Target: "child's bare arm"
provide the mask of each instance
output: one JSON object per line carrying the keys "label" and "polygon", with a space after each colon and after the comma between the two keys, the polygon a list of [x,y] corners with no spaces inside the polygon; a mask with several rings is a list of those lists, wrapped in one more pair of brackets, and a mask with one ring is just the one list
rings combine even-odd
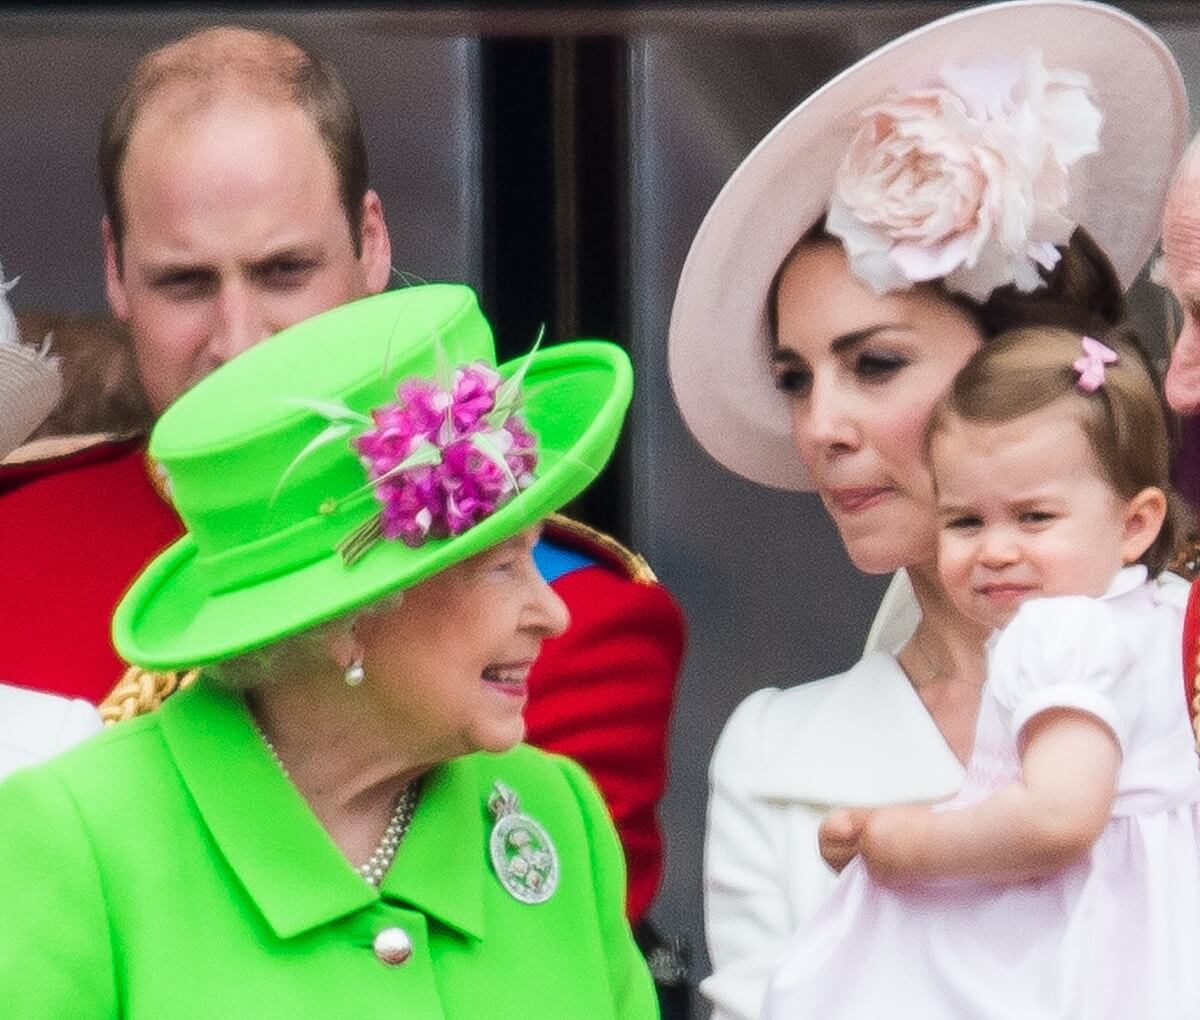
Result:
{"label": "child's bare arm", "polygon": [[935,812],[926,807],[885,808],[873,813],[863,827],[857,846],[871,875],[884,884],[898,885],[925,878],[968,877],[1017,881],[1056,873],[1086,852],[1099,836],[1110,816],[1121,755],[1114,733],[1094,716],[1072,709],[1051,709],[1032,718],[1022,733],[1022,777],[970,808]]}

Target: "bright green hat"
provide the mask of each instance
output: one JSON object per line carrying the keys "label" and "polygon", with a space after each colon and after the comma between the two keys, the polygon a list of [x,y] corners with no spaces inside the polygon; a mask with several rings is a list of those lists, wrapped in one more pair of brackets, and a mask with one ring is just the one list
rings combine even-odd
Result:
{"label": "bright green hat", "polygon": [[397,404],[397,385],[409,380],[443,381],[451,369],[479,361],[496,368],[491,331],[470,288],[429,284],[355,301],[291,327],[215,371],[166,411],[151,434],[150,455],[162,466],[187,534],[155,559],[135,581],[116,610],[112,631],[117,650],[131,662],[149,669],[179,669],[218,661],[271,643],[416,583],[518,533],[563,505],[593,481],[615,446],[632,391],[632,368],[624,351],[604,341],[562,343],[497,368],[505,380],[524,370],[518,415],[537,439],[537,467],[499,508],[454,537],[431,537],[414,547],[399,539],[373,540],[356,558],[339,551],[349,536],[367,533],[380,518],[381,502],[351,438],[351,419],[369,427],[371,410]]}

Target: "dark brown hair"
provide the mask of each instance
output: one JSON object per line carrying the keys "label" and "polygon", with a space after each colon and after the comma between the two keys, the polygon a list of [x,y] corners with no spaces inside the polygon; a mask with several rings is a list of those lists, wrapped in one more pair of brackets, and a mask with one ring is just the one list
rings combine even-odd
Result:
{"label": "dark brown hair", "polygon": [[341,201],[348,220],[356,257],[361,253],[362,203],[368,187],[367,156],[359,119],[348,91],[335,69],[311,51],[281,34],[232,26],[203,29],[153,51],[140,59],[108,110],[102,126],[98,165],[106,211],[118,249],[124,234],[121,175],[130,139],[143,110],[154,97],[170,90],[180,90],[199,109],[224,95],[248,95],[274,102],[291,103],[310,117],[335,168]]}
{"label": "dark brown hair", "polygon": [[[1041,272],[1045,285],[1032,292],[1022,292],[1012,285],[996,289],[984,303],[949,290],[940,282],[918,285],[936,291],[966,312],[977,325],[986,340],[1006,331],[1027,326],[1054,326],[1096,336],[1126,319],[1126,307],[1120,281],[1110,261],[1086,230],[1077,226],[1068,244],[1059,247],[1060,259],[1054,269]],[[795,245],[776,271],[769,288],[767,302],[769,333],[773,345],[778,342],[778,295],[783,274],[799,252],[806,248],[822,244],[840,245],[841,241],[826,231],[823,217]]]}
{"label": "dark brown hair", "polygon": [[1155,372],[1132,328],[1122,324],[1095,336],[1119,355],[1117,363],[1106,366],[1104,383],[1091,394],[1080,389],[1073,363],[1082,353],[1080,331],[1036,324],[1004,332],[981,347],[963,367],[933,413],[927,430],[926,445],[952,419],[981,424],[1012,421],[1058,401],[1068,401],[1093,451],[1104,478],[1120,498],[1128,500],[1147,487],[1157,487],[1167,495],[1168,511],[1159,535],[1140,559],[1154,576],[1167,565],[1179,539],[1186,533],[1187,513],[1170,482],[1171,448],[1167,430],[1168,415]]}

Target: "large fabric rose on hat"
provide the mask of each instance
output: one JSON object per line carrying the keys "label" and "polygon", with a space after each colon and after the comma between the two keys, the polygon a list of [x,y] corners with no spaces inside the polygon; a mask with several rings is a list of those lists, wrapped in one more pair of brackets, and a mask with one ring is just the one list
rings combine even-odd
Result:
{"label": "large fabric rose on hat", "polygon": [[1102,115],[1089,96],[1089,82],[1085,74],[1045,68],[1040,52],[1032,51],[1022,59],[942,69],[934,86],[890,97],[867,109],[839,170],[825,228],[843,242],[854,273],[881,293],[941,278],[948,288],[982,301],[996,288],[1011,283],[1026,292],[1042,283],[1038,267],[1052,269],[1060,257],[1055,245],[1067,243],[1075,224],[1064,214],[1069,198],[1069,170],[1081,157],[1098,151]]}

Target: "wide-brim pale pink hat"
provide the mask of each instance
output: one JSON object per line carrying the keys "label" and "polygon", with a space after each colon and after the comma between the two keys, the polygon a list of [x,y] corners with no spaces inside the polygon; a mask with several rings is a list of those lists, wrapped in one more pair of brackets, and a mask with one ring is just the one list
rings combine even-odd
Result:
{"label": "wide-brim pale pink hat", "polygon": [[43,351],[22,344],[19,339],[16,321],[5,292],[17,281],[5,281],[0,269],[0,462],[21,445],[52,411],[62,396],[62,382],[57,358],[48,355]]}
{"label": "wide-brim pale pink hat", "polygon": [[1155,248],[1166,190],[1188,138],[1189,116],[1185,88],[1177,63],[1163,41],[1146,25],[1118,9],[1082,0],[1018,0],[963,11],[922,27],[877,50],[816,91],[791,112],[752,150],[719,193],[692,243],[676,293],[669,332],[669,368],[677,403],[688,428],[712,457],[734,472],[768,486],[797,490],[811,486],[790,438],[787,404],[771,381],[766,301],[772,278],[793,246],[828,209],[837,171],[860,124],[860,113],[897,88],[915,87],[946,65],[967,65],[1040,51],[1046,67],[1082,72],[1090,79],[1092,97],[1103,116],[1098,153],[1084,157],[1071,169],[1067,217],[1086,228],[1112,261],[1125,288],[1131,284]]}

